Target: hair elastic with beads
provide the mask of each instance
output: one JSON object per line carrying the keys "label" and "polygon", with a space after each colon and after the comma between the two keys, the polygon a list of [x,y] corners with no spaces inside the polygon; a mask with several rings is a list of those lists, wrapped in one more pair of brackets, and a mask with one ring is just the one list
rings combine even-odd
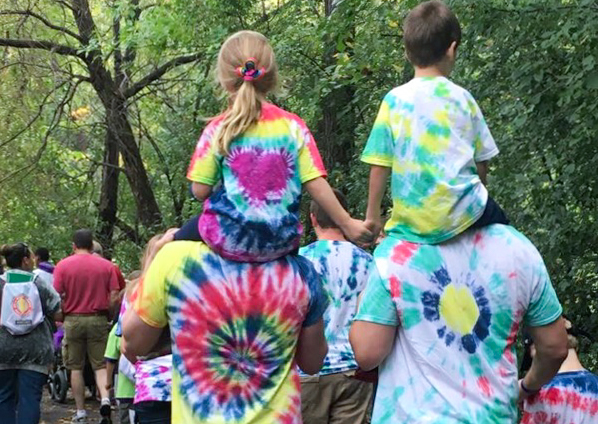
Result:
{"label": "hair elastic with beads", "polygon": [[246,61],[244,66],[237,68],[237,72],[239,76],[243,78],[245,81],[249,81],[256,80],[260,78],[264,75],[265,71],[263,67],[259,69],[256,68],[256,58],[248,58]]}

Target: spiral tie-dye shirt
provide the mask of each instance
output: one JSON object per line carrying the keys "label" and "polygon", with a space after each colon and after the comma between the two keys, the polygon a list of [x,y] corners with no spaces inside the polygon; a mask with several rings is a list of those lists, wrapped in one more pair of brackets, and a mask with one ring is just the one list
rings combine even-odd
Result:
{"label": "spiral tie-dye shirt", "polygon": [[227,260],[215,254],[204,243],[180,241],[167,244],[158,254],[138,288],[134,308],[139,317],[149,325],[160,328],[170,325],[172,341],[173,372],[172,383],[172,422],[179,424],[301,424],[300,383],[294,360],[298,338],[303,327],[314,325],[321,319],[328,304],[320,278],[309,261],[293,254],[269,263],[247,263]]}
{"label": "spiral tie-dye shirt", "polygon": [[391,185],[393,204],[392,214],[385,227],[387,233],[400,239],[418,243],[439,243],[451,238],[467,229],[481,217],[486,205],[488,194],[477,173],[476,162],[487,161],[498,154],[498,149],[476,102],[469,92],[443,77],[416,78],[390,91],[383,99],[380,109],[361,159],[368,164],[392,168]]}
{"label": "spiral tie-dye shirt", "polygon": [[379,383],[374,405],[373,422],[379,424],[426,423],[447,424],[473,424],[514,423],[517,416],[518,381],[517,376],[516,341],[519,326],[522,322],[531,327],[547,325],[558,319],[562,311],[541,257],[531,242],[510,226],[493,225],[479,230],[470,230],[447,242],[437,245],[416,244],[387,237],[374,253],[376,267],[372,271],[355,319],[398,328],[396,340],[390,353],[379,367]]}

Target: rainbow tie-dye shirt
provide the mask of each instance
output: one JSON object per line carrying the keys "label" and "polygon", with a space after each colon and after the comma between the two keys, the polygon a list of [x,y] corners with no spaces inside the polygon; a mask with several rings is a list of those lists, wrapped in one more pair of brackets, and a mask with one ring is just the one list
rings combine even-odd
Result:
{"label": "rainbow tie-dye shirt", "polygon": [[516,348],[515,343],[519,326],[522,322],[532,327],[546,325],[558,319],[562,311],[541,257],[530,241],[512,227],[501,225],[494,225],[478,230],[471,230],[441,245],[425,245],[386,238],[374,253],[376,267],[371,273],[356,319],[379,324],[399,327],[393,348],[379,368],[379,383],[374,406],[373,424],[431,423],[440,424],[475,424],[512,423],[516,421],[518,389]]}
{"label": "rainbow tie-dye shirt", "polygon": [[524,403],[524,410],[521,424],[592,424],[598,422],[598,376],[585,370],[580,371],[558,373],[551,382],[543,387],[540,393],[527,399]]}
{"label": "rainbow tie-dye shirt", "polygon": [[324,315],[325,334],[328,345],[328,352],[319,375],[324,375],[358,369],[349,340],[349,328],[356,311],[358,295],[362,292],[366,285],[370,269],[373,264],[373,259],[371,255],[348,241],[340,241],[320,240],[300,249],[300,254],[312,262],[316,270],[322,277],[324,288],[330,303]]}
{"label": "rainbow tie-dye shirt", "polygon": [[264,103],[260,120],[248,130],[231,143],[229,156],[222,158],[213,140],[221,126],[223,116],[214,120],[205,129],[198,143],[188,171],[187,177],[190,181],[215,186],[214,192],[204,204],[204,209],[199,221],[199,231],[203,240],[215,251],[228,259],[246,262],[264,262],[279,258],[298,248],[302,231],[299,211],[303,183],[327,175],[313,136],[300,118],[269,103]]}
{"label": "rainbow tie-dye shirt", "polygon": [[453,237],[468,228],[482,216],[486,205],[488,194],[477,173],[476,162],[486,161],[498,154],[498,150],[477,104],[469,92],[443,77],[415,78],[415,79],[390,91],[383,100],[373,128],[362,156],[362,161],[368,164],[392,168],[391,185],[393,204],[392,214],[385,227],[387,233],[400,239],[418,243],[439,243]]}
{"label": "rainbow tie-dye shirt", "polygon": [[169,324],[173,343],[172,410],[172,422],[179,424],[301,424],[300,383],[294,359],[298,338],[303,327],[312,325],[321,319],[328,303],[319,277],[309,261],[293,254],[269,263],[245,263],[226,260],[212,252],[203,242],[180,242],[168,243],[158,254],[137,290],[133,308],[142,320],[153,327],[162,328]]}

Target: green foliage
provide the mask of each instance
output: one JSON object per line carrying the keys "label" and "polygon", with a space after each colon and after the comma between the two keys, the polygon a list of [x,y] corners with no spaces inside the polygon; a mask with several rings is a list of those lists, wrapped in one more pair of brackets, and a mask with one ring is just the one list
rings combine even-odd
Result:
{"label": "green foliage", "polygon": [[[121,17],[121,49],[134,48],[138,53],[129,73],[134,80],[157,64],[182,53],[201,52],[200,61],[173,70],[130,102],[129,111],[145,165],[167,226],[176,224],[199,211],[199,205],[188,199],[184,173],[194,145],[207,117],[217,115],[225,101],[214,83],[213,69],[219,46],[230,32],[247,28],[265,32],[273,42],[281,69],[282,84],[273,101],[301,116],[318,136],[329,103],[349,94],[349,100],[334,104],[336,124],[331,142],[321,147],[331,152],[330,181],[346,192],[353,214],[362,215],[365,208],[368,169],[358,161],[381,99],[389,89],[409,80],[413,72],[403,56],[401,21],[416,1],[350,0],[335,2],[336,9],[327,16],[324,0],[249,1],[243,0],[188,0],[140,1],[144,9],[136,20],[132,0],[91,3],[98,30],[93,42],[101,46],[105,62],[112,63],[117,45],[109,33],[115,17]],[[453,80],[470,90],[481,106],[502,153],[490,171],[489,191],[506,209],[515,226],[532,239],[544,257],[567,313],[594,335],[598,327],[598,221],[598,150],[595,139],[598,132],[598,4],[592,0],[485,0],[473,2],[450,1],[462,24],[464,36]],[[68,88],[68,84],[50,95],[39,117],[20,137],[3,146],[4,141],[25,127],[48,92],[69,79],[60,69],[80,74],[82,63],[41,51],[4,49],[0,60],[1,124],[0,241],[23,240],[52,247],[56,258],[68,253],[71,230],[85,224],[96,228],[104,133],[104,109],[89,84],[83,81],[58,124],[54,123],[54,109]],[[23,23],[14,17],[0,16],[0,23],[13,35],[18,29],[24,36],[66,43],[69,39],[29,18]],[[137,218],[131,191],[121,173],[118,219],[143,233]],[[141,249],[117,228],[115,256],[125,270],[134,269]],[[59,23],[64,19],[55,2],[39,1],[36,11]],[[4,182],[4,177],[32,162],[39,148],[46,145],[38,162]],[[598,356],[584,345],[586,365],[598,369]],[[0,0],[0,9],[10,8],[15,1]]]}

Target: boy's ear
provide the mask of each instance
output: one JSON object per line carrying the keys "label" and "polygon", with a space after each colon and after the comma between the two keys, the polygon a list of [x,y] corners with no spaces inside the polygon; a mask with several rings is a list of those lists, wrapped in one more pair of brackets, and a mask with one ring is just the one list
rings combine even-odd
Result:
{"label": "boy's ear", "polygon": [[313,228],[315,228],[319,227],[319,224],[314,214],[312,213],[310,213],[310,220]]}
{"label": "boy's ear", "polygon": [[447,50],[447,57],[448,55],[450,59],[453,60],[456,58],[457,50],[458,45],[456,41],[453,41]]}

